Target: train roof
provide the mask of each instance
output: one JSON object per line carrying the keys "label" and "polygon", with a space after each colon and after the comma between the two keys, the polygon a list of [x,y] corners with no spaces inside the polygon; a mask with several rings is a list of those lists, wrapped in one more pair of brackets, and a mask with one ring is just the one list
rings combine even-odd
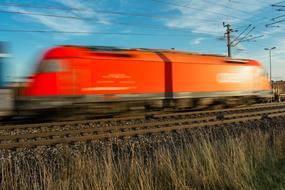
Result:
{"label": "train roof", "polygon": [[206,54],[202,53],[185,51],[181,51],[173,49],[165,49],[145,48],[124,48],[113,46],[91,46],[71,45],[63,45],[60,47],[73,47],[90,49],[91,51],[106,52],[126,52],[124,51],[133,52],[151,52],[160,53],[175,54],[203,56],[215,58],[222,58],[226,60],[226,62],[239,63],[246,63],[251,60],[247,59],[231,58],[228,57],[228,56],[217,54]]}
{"label": "train roof", "polygon": [[171,53],[187,54],[196,55],[214,56],[221,57],[228,57],[224,55],[214,54],[202,54],[197,52],[185,51],[181,51],[173,49],[165,49],[147,48],[124,48],[113,46],[89,46],[71,45],[61,45],[64,47],[72,47],[87,48],[94,51],[135,51],[150,52],[154,52]]}

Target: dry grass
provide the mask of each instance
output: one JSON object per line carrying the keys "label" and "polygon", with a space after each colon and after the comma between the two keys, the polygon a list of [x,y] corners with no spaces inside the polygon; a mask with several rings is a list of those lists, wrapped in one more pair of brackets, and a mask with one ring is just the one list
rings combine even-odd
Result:
{"label": "dry grass", "polygon": [[[144,190],[167,189],[237,189],[285,189],[285,144],[285,131],[282,127],[277,130],[246,130],[235,135],[231,132],[224,131],[213,139],[213,134],[201,133],[166,135],[147,138],[129,139],[123,141],[117,140],[102,142],[84,143],[71,146],[64,146],[60,145],[52,148],[44,147],[31,150],[26,150],[14,152],[1,152],[0,175],[0,189],[92,189],[101,190],[139,189]],[[283,125],[282,121],[279,126]]]}

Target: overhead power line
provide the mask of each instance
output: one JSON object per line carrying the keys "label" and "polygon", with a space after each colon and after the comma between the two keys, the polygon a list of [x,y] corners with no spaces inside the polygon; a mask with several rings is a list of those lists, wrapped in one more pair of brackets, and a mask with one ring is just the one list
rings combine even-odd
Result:
{"label": "overhead power line", "polygon": [[[229,3],[240,4],[244,3],[243,2],[238,0],[229,0]],[[246,4],[248,6],[254,6],[255,8],[256,4],[257,3],[251,3],[247,1]]]}
{"label": "overhead power line", "polygon": [[267,27],[269,27],[276,24],[283,22],[285,22],[285,19],[281,19],[283,20],[276,21],[265,25]]}
{"label": "overhead power line", "polygon": [[[100,24],[104,24],[104,21],[97,21],[92,18],[85,18],[77,16],[56,15],[51,14],[37,13],[33,12],[13,11],[8,11],[0,10],[0,13],[14,14],[27,15],[33,15],[37,16],[50,17],[66,19],[83,20],[90,21]],[[136,27],[141,27],[153,29],[166,30],[174,31],[178,32],[189,33],[189,31],[185,29],[183,29],[171,28],[166,26],[162,26],[147,24],[139,24],[121,22],[111,21],[107,21],[107,23],[117,24],[120,25]]]}
{"label": "overhead power line", "polygon": [[[220,3],[216,1],[214,2],[215,4],[223,7],[229,9],[240,12],[245,14],[249,14],[249,12],[244,11],[244,10],[232,7],[222,3]],[[208,0],[203,0],[209,3],[214,3],[212,2]]]}
{"label": "overhead power line", "polygon": [[239,43],[247,41],[248,42],[253,42],[255,39],[263,37],[265,35],[254,36],[249,34],[256,28],[254,27],[253,26],[250,30],[251,25],[249,25],[232,41],[231,38],[231,33],[236,31],[232,29],[230,24],[227,24],[223,23],[223,25],[226,29],[225,36],[226,34],[227,39],[227,43],[228,57],[231,57],[232,55],[232,51],[231,49],[239,44]]}
{"label": "overhead power line", "polygon": [[224,16],[233,18],[241,20],[239,19],[241,18],[232,15],[224,14],[219,12],[207,10],[207,11],[204,10],[206,9],[194,7],[190,6],[184,5],[179,4],[167,1],[159,0],[152,0],[150,1],[158,2],[163,4],[167,4],[178,7],[191,9],[195,10],[204,11],[202,12],[208,12],[215,13],[215,14]]}
{"label": "overhead power line", "polygon": [[252,25],[248,25],[235,39],[231,41],[231,45],[241,37],[241,35],[245,33],[251,26]]}
{"label": "overhead power line", "polygon": [[[222,7],[236,11],[241,12],[245,14],[249,14],[249,12],[247,12],[241,9],[229,6],[223,3],[222,3],[215,1],[214,4],[217,5],[221,6]],[[187,4],[181,5],[180,3],[179,6],[187,8],[196,8],[189,5],[191,4],[192,6],[193,4],[192,5],[193,1],[188,2],[184,1],[182,2]],[[202,0],[209,3],[210,4],[214,3],[213,2],[209,0]],[[166,2],[165,0],[165,3],[169,4],[172,2]],[[175,4],[178,6],[178,5],[176,2]]]}
{"label": "overhead power line", "polygon": [[[167,16],[153,15],[141,13],[132,13],[116,11],[100,10],[91,9],[93,10],[84,9],[68,8],[50,7],[40,7],[43,9],[49,9],[62,10],[67,11],[65,10],[76,11],[93,12],[104,14],[112,14],[116,15],[133,16],[143,17],[154,18],[161,18],[166,19],[173,18],[173,16]],[[3,6],[7,7],[7,5],[0,5],[2,8]],[[12,5],[17,7],[20,5]],[[21,7],[24,7],[22,4]],[[33,6],[29,6],[27,7],[31,7]],[[35,7],[39,8],[38,6]]]}
{"label": "overhead power line", "polygon": [[249,35],[256,27],[252,27],[249,31],[248,29],[248,33],[247,31],[246,34],[242,37],[239,39],[238,40],[236,43],[232,44],[232,47],[234,47],[244,40],[249,37],[254,37]]}
{"label": "overhead power line", "polygon": [[[0,13],[16,14],[33,15],[43,16],[52,17],[64,18],[69,19],[90,20],[94,21],[93,18],[89,17],[90,18],[75,16],[59,15],[49,14],[39,13],[24,11],[12,11],[0,10]],[[199,20],[209,22],[217,23],[220,21],[216,20],[206,19],[195,18],[195,20]],[[159,18],[169,19],[170,18],[176,18],[175,16],[171,17],[166,17],[160,16]],[[144,15],[144,17],[155,18],[151,15]]]}
{"label": "overhead power line", "polygon": [[[285,11],[285,9],[283,8],[279,8],[281,9],[276,9],[276,10],[281,12],[284,11]],[[284,7],[285,7],[285,6],[284,5]]]}
{"label": "overhead power line", "polygon": [[243,28],[246,28],[250,25],[248,24],[245,25],[237,26],[233,29],[238,30],[239,30]]}
{"label": "overhead power line", "polygon": [[285,1],[281,1],[281,2],[276,3],[273,5],[279,5],[277,4],[285,3]]}
{"label": "overhead power line", "polygon": [[35,4],[21,3],[1,3],[0,6],[5,7],[9,6],[18,7],[35,8],[41,9],[45,9],[60,10],[66,10],[73,11],[71,10],[80,11],[85,11],[85,9],[75,8],[60,7],[52,6],[43,6],[39,5],[41,6]]}
{"label": "overhead power line", "polygon": [[239,42],[255,42],[255,39],[260,38],[266,36],[264,35],[261,35],[257,36],[253,36],[245,39]]}
{"label": "overhead power line", "polygon": [[176,34],[167,34],[163,33],[159,34],[141,33],[122,32],[103,32],[85,31],[66,31],[48,30],[34,30],[16,29],[0,29],[0,32],[9,32],[26,33],[58,33],[75,34],[90,34],[107,35],[126,35],[143,36],[157,36],[161,37],[166,36],[179,37],[192,36],[194,35]]}
{"label": "overhead power line", "polygon": [[285,7],[284,5],[280,5],[280,4],[285,3],[285,1],[280,1],[282,2],[275,3],[270,6],[275,7]]}
{"label": "overhead power line", "polygon": [[[80,11],[95,12],[101,14],[121,15],[122,16],[132,16],[150,18],[164,19],[179,18],[178,16],[171,16],[153,15],[145,13],[139,13],[112,11],[105,10],[85,9],[74,8],[74,7],[70,8],[51,6],[42,6],[26,4],[12,3],[8,3],[6,4],[0,4],[0,7],[22,7],[26,8],[43,9],[52,10],[71,11]],[[219,20],[209,19],[199,18],[195,18],[195,20],[212,23],[217,23],[221,22]],[[17,14],[27,14],[25,13],[18,13],[24,11],[14,11],[14,13]],[[54,17],[63,17],[61,18],[67,17],[71,18],[72,16],[63,16],[59,15]],[[6,11],[5,9],[6,13],[12,13],[13,11]],[[29,14],[34,14],[36,13],[29,12]],[[76,19],[76,17],[74,17],[72,18]],[[41,13],[37,13],[38,15]],[[75,15],[78,16],[78,14]]]}
{"label": "overhead power line", "polygon": [[74,19],[78,20],[79,19],[83,19],[78,17],[72,16],[57,15],[49,14],[40,13],[30,12],[16,11],[12,11],[0,10],[0,13],[15,14],[30,15],[40,16],[51,17],[59,18],[70,19]]}
{"label": "overhead power line", "polygon": [[[284,8],[285,6],[285,5],[271,5],[274,7],[279,7]],[[276,9],[279,10],[281,9]]]}
{"label": "overhead power line", "polygon": [[[265,24],[265,27],[280,27],[279,25],[275,25],[279,23],[285,22],[285,19],[277,20],[284,17],[285,17],[285,15],[281,15],[276,17],[275,17],[270,20],[274,22],[272,22]],[[281,1],[281,2],[273,4],[270,6],[277,7],[285,7],[285,5],[282,5],[282,3],[285,3],[285,1]],[[277,9],[277,11],[285,11],[285,9]]]}
{"label": "overhead power line", "polygon": [[273,21],[280,18],[285,17],[285,15],[281,15],[276,17],[275,17],[270,20],[274,20]]}

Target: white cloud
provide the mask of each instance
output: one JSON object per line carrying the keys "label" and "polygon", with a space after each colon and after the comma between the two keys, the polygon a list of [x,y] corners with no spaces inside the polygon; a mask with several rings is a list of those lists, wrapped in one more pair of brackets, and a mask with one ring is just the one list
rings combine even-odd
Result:
{"label": "white cloud", "polygon": [[72,0],[53,0],[56,2],[60,3],[68,8],[73,8],[76,10],[70,10],[69,12],[73,13],[74,15],[79,16],[85,18],[95,18],[93,19],[99,22],[97,23],[106,24],[106,25],[110,24],[110,20],[108,16],[105,14],[96,13],[96,9],[101,9],[97,7],[101,7],[105,5],[105,3],[103,0],[102,2],[98,1],[88,1]]}
{"label": "white cloud", "polygon": [[[50,30],[61,31],[82,31],[89,32],[93,29],[87,23],[82,20],[77,19],[73,19],[61,18],[51,17],[36,15],[36,14],[51,14],[47,12],[40,12],[32,11],[35,15],[31,14],[26,14],[22,16],[28,18],[33,22],[41,24],[45,26]],[[8,10],[12,11],[16,11],[26,13],[30,13],[31,11],[27,11],[26,9],[20,8],[11,8]],[[36,28],[32,28],[30,29],[34,29]],[[80,34],[83,35],[85,34]]]}
{"label": "white cloud", "polygon": [[78,10],[71,10],[71,12],[77,14],[87,16],[87,17],[92,16],[96,16],[95,14],[90,7],[83,3],[78,0],[54,0],[54,1],[62,4],[69,8],[74,8]]}
{"label": "white cloud", "polygon": [[[225,30],[222,25],[222,22],[228,22],[234,25],[237,25],[247,21],[247,20],[253,16],[252,13],[257,11],[263,8],[268,5],[268,2],[257,0],[241,0],[240,3],[231,4],[226,2],[222,3],[216,3],[211,0],[205,0],[199,1],[192,2],[191,6],[183,7],[174,6],[170,6],[170,9],[178,10],[181,14],[181,16],[171,19],[165,22],[167,26],[175,28],[187,28],[191,29],[194,33],[201,33],[213,35],[219,35],[224,34]],[[181,4],[181,1],[177,0],[172,0],[173,3]],[[244,6],[248,4],[252,6]],[[217,22],[213,22],[213,20],[217,20]]]}
{"label": "white cloud", "polygon": [[193,42],[192,40],[190,44],[193,45],[198,45],[205,39],[203,38],[197,38],[193,40]]}
{"label": "white cloud", "polygon": [[[29,10],[29,8],[11,7],[8,9],[11,11],[15,11],[27,13],[36,13],[34,14],[24,14],[20,16],[24,17],[20,20],[23,21],[25,20],[23,18],[29,19],[29,23],[30,22],[38,23],[45,26],[50,30],[61,31],[76,31],[85,32],[98,31],[99,27],[94,24],[90,24],[90,20],[93,20],[93,22],[103,25],[110,25],[111,23],[110,19],[106,15],[97,13],[91,8],[94,3],[90,4],[91,3],[84,2],[77,0],[52,0],[55,2],[61,4],[68,9],[65,11],[64,9],[55,10],[51,9]],[[90,35],[85,33],[77,33],[75,34],[70,33],[66,34],[56,34],[57,37],[63,37],[65,38],[72,35]],[[71,19],[73,18],[52,17],[48,16],[42,16],[39,14],[53,15],[57,15],[71,17],[80,17],[78,18]],[[31,28],[32,30],[36,28]],[[41,30],[39,28],[35,29]],[[67,8],[71,8],[70,10]]]}
{"label": "white cloud", "polygon": [[36,20],[40,23],[47,26],[49,28],[59,31],[84,31],[88,32],[92,30],[91,29],[88,24],[87,24],[82,21],[78,20],[65,19],[59,18],[61,19],[56,18],[44,17],[32,15],[30,17],[34,18]]}

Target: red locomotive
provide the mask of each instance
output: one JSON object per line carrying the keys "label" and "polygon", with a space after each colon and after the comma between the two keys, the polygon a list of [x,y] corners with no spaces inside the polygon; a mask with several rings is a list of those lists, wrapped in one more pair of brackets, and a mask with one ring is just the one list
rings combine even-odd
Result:
{"label": "red locomotive", "polygon": [[20,109],[45,109],[63,106],[80,105],[88,106],[92,105],[94,109],[98,108],[99,111],[105,109],[128,109],[132,106],[157,107],[194,107],[224,102],[226,104],[250,100],[256,100],[272,96],[272,90],[267,76],[261,64],[254,60],[236,59],[232,59],[224,56],[214,55],[209,55],[169,50],[147,49],[124,49],[109,47],[60,46],[52,48],[45,52],[40,61],[36,71],[25,89],[21,98],[21,104]]}

